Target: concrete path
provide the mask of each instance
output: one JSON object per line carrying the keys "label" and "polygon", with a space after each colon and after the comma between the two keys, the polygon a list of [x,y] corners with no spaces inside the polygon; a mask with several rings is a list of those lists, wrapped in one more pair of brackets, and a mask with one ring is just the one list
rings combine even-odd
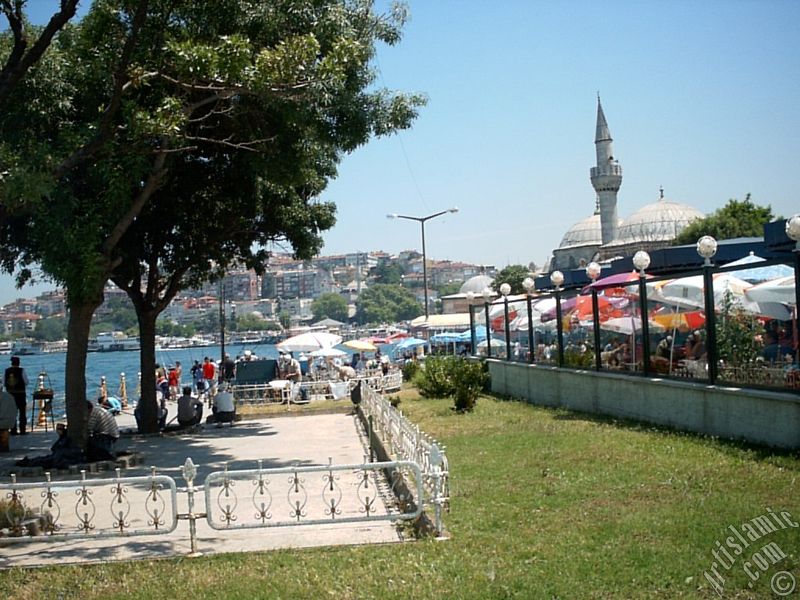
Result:
{"label": "concrete path", "polygon": [[[180,470],[187,457],[191,457],[198,470],[194,485],[202,485],[204,478],[214,470],[256,469],[260,458],[264,469],[297,465],[328,465],[330,459],[336,464],[361,464],[367,452],[362,431],[354,416],[347,414],[307,414],[237,422],[233,427],[216,428],[208,425],[191,434],[152,436],[123,435],[116,448],[141,453],[143,463],[127,469],[123,476],[150,475],[150,465],[157,467],[157,472],[174,478],[179,488],[185,484]],[[189,521],[180,520],[174,533],[155,536],[129,536],[104,539],[7,543],[0,539],[0,568],[185,555],[190,552]],[[197,524],[198,550],[204,554],[270,550],[280,548],[397,542],[401,539],[394,525],[389,522],[283,526],[233,531],[215,531],[202,519]],[[30,435],[11,437],[12,453],[0,457],[0,472],[13,472],[13,462],[24,456],[46,455],[56,434],[37,430]],[[178,492],[177,498],[178,513],[187,513],[187,494]],[[97,488],[94,498],[105,507],[110,496],[106,489]],[[205,512],[205,502],[202,492],[196,495],[196,512]],[[241,481],[239,489],[252,490],[251,481]],[[88,478],[111,478],[114,473],[102,473]],[[309,494],[319,491],[309,481]]]}

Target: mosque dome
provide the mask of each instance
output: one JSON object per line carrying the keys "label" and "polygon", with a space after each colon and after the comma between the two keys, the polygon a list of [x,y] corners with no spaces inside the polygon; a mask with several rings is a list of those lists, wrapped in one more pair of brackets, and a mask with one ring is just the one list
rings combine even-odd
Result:
{"label": "mosque dome", "polygon": [[617,243],[622,244],[649,242],[668,242],[674,240],[685,227],[695,220],[703,218],[704,214],[690,206],[663,198],[663,191],[661,197],[655,202],[644,206],[622,222],[618,231],[618,239]]}
{"label": "mosque dome", "polygon": [[479,296],[486,287],[490,287],[494,280],[492,277],[484,274],[479,274],[465,281],[459,289],[459,294],[465,294],[471,292]]}
{"label": "mosque dome", "polygon": [[597,211],[596,213],[574,224],[565,234],[559,246],[559,249],[592,245],[602,245],[601,221],[600,215]]}

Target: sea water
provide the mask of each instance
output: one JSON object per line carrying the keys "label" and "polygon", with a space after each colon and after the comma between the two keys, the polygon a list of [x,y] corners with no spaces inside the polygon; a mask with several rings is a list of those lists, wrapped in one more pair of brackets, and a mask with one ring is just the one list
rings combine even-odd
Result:
{"label": "sea water", "polygon": [[[122,374],[125,374],[127,391],[129,402],[134,403],[138,395],[140,364],[140,353],[136,351],[120,351],[116,352],[92,352],[87,354],[86,379],[87,400],[95,400],[100,396],[101,377],[106,377],[108,395],[118,396]],[[19,356],[21,365],[25,370],[29,381],[28,392],[29,411],[33,393],[38,387],[38,378],[42,373],[45,387],[55,390],[54,411],[56,419],[63,418],[65,413],[64,400],[66,352]],[[172,366],[180,361],[182,368],[182,384],[192,385],[190,369],[195,360],[203,362],[204,357],[209,357],[219,363],[221,356],[221,349],[219,345],[210,346],[156,350],[156,364],[166,367]],[[245,350],[249,350],[260,358],[278,358],[279,352],[274,344],[248,345],[226,344],[224,351],[233,358],[243,355]],[[5,357],[10,367],[10,355]]]}

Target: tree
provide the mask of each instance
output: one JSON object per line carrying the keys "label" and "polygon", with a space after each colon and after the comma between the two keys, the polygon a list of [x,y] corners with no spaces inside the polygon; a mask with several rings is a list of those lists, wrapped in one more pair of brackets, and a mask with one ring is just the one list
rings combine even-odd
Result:
{"label": "tree", "polygon": [[375,284],[360,294],[357,303],[356,320],[359,324],[378,323],[390,323],[412,319],[420,315],[422,311],[422,307],[411,292],[399,285]]}
{"label": "tree", "polygon": [[66,332],[66,319],[63,317],[49,317],[38,320],[35,330],[31,333],[34,339],[45,341],[54,341],[64,339]]}
{"label": "tree", "polygon": [[269,329],[270,322],[266,321],[264,318],[252,313],[237,316],[237,331],[261,331]]}
{"label": "tree", "polygon": [[328,318],[344,322],[348,321],[348,305],[345,299],[341,295],[334,293],[327,293],[321,295],[312,303],[311,308],[312,313],[315,320],[320,320]]}
{"label": "tree", "polygon": [[403,267],[397,263],[384,263],[372,268],[370,274],[374,279],[375,283],[384,284],[400,284],[402,281],[402,276],[404,273]]}
{"label": "tree", "polygon": [[511,287],[511,294],[521,294],[526,292],[523,283],[524,279],[530,276],[528,268],[523,265],[509,265],[497,273],[492,284],[493,289],[498,293],[500,286],[504,283],[508,283]]}
{"label": "tree", "polygon": [[291,325],[291,315],[288,310],[283,310],[279,312],[278,319],[280,324],[284,329],[288,329]]}
{"label": "tree", "polygon": [[[298,215],[292,194],[307,202],[324,187],[319,182],[333,176],[338,159],[374,135],[383,135],[410,124],[421,98],[366,90],[374,80],[369,65],[376,41],[397,42],[404,13],[396,11],[390,19],[374,15],[369,2],[286,0],[255,5],[245,0],[218,0],[206,3],[178,3],[165,0],[100,0],[81,23],[62,32],[36,68],[11,92],[9,110],[0,115],[0,160],[10,166],[0,177],[0,237],[2,266],[24,283],[34,263],[66,289],[70,312],[66,397],[70,436],[78,444],[85,442],[85,362],[90,318],[103,299],[103,288],[109,277],[132,294],[141,330],[144,356],[159,312],[182,285],[189,270],[217,273],[237,253],[252,257],[251,244],[286,233],[258,227],[274,216],[292,224],[300,247],[312,246],[317,232],[302,227],[312,209]],[[184,247],[173,255],[155,251],[160,239],[142,224],[175,212],[179,204],[166,193],[200,172],[219,173],[234,167],[251,174],[261,168],[263,178],[245,177],[239,189],[257,186],[285,212],[262,210],[242,237],[217,242],[206,255]],[[191,218],[232,218],[214,189]]]}
{"label": "tree", "polygon": [[683,229],[674,241],[674,245],[694,244],[702,236],[709,235],[718,240],[742,237],[761,237],[763,233],[763,225],[775,219],[770,206],[763,207],[754,204],[751,200],[751,195],[748,193],[743,201],[730,199],[726,205],[705,218],[693,222]]}
{"label": "tree", "polygon": [[[5,39],[11,45],[7,51],[0,50],[0,55],[5,56],[0,73],[0,107],[29,70],[40,60],[55,36],[75,15],[79,0],[61,0],[59,9],[52,16],[45,28],[30,28],[24,11],[26,0],[0,0],[0,14],[7,19],[11,35]],[[30,33],[34,33],[38,35],[31,46]]]}

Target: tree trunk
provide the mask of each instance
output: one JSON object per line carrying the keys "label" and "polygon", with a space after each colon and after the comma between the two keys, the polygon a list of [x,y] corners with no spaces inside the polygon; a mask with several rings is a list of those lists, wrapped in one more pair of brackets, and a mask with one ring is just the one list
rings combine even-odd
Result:
{"label": "tree trunk", "polygon": [[102,302],[102,292],[99,301],[86,302],[76,305],[70,305],[68,325],[68,341],[66,361],[65,384],[66,408],[69,438],[77,446],[85,449],[88,441],[88,434],[87,425],[88,413],[86,403],[86,363],[90,328],[92,317],[96,309]]}
{"label": "tree trunk", "polygon": [[156,367],[155,352],[155,326],[159,311],[144,311],[137,308],[137,313],[140,335],[141,396],[139,400],[141,407],[140,411],[141,433],[154,433],[158,432],[159,407],[156,394],[156,382],[155,371]]}

